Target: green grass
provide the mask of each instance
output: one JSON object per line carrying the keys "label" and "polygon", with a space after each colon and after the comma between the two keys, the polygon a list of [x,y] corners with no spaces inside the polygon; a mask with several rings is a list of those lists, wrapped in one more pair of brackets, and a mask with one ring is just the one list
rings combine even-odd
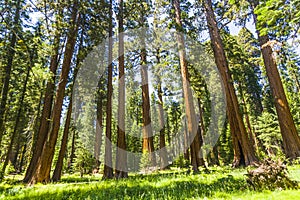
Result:
{"label": "green grass", "polygon": [[[108,180],[102,181],[100,176],[88,176],[81,178],[75,175],[65,175],[60,183],[50,184],[45,185],[39,184],[32,186],[27,186],[22,184],[18,181],[22,177],[8,177],[4,182],[0,183],[0,199],[92,199],[104,199],[108,200],[113,199],[248,199],[300,199],[300,190],[287,190],[263,191],[259,192],[247,187],[244,174],[247,172],[243,169],[232,170],[229,168],[212,168],[210,173],[202,173],[194,175],[188,174],[182,170],[172,170],[161,173],[156,173],[148,175],[131,175],[127,180]],[[300,181],[300,166],[294,166],[290,168],[290,176],[295,180]]]}

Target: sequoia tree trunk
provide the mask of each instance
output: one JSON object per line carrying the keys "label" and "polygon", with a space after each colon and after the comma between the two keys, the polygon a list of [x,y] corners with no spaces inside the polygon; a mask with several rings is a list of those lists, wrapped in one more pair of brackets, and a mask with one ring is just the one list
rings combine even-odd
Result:
{"label": "sequoia tree trunk", "polygon": [[152,166],[156,166],[156,160],[154,152],[153,136],[150,112],[150,101],[149,94],[148,73],[148,69],[146,55],[145,43],[144,38],[142,38],[143,48],[142,46],[141,53],[141,66],[140,66],[142,81],[142,103],[143,131],[143,153],[147,153],[149,154],[149,158]]}
{"label": "sequoia tree trunk", "polygon": [[[163,107],[163,98],[162,83],[161,79],[162,73],[158,74],[156,78],[158,83],[157,84],[158,105],[159,124],[160,132],[159,138],[160,150],[159,149],[160,155],[160,170],[164,170],[169,168],[168,165],[168,155],[166,147],[165,136],[165,128],[164,119],[165,119]],[[158,64],[160,64],[160,49],[157,49],[156,56],[157,65]]]}
{"label": "sequoia tree trunk", "polygon": [[100,155],[102,143],[103,117],[103,103],[104,95],[102,89],[103,79],[105,78],[101,77],[100,78],[98,84],[97,104],[96,125],[95,143],[94,146],[94,156],[96,160],[96,168],[99,168],[101,164],[100,159]]}
{"label": "sequoia tree trunk", "polygon": [[27,183],[28,182],[29,182],[32,177],[34,172],[37,165],[38,159],[40,158],[43,148],[44,145],[48,135],[50,121],[53,102],[55,85],[56,73],[58,65],[59,48],[60,38],[60,33],[58,32],[54,39],[53,50],[53,55],[51,55],[50,68],[51,78],[47,81],[45,94],[44,96],[44,100],[41,118],[40,117],[40,122],[36,140],[34,143],[35,145],[33,148],[33,154],[30,160],[29,166],[27,168],[23,182]]}
{"label": "sequoia tree trunk", "polygon": [[74,70],[72,83],[70,86],[70,95],[68,108],[66,118],[61,145],[58,157],[53,174],[52,179],[54,181],[59,181],[61,178],[62,173],[63,163],[66,153],[70,126],[71,122],[71,118],[73,107],[73,89],[76,82],[77,75],[80,68],[80,64],[82,60],[81,56],[80,58],[80,53],[82,52],[83,42],[83,38],[84,28],[81,33],[80,40],[75,68]]}
{"label": "sequoia tree trunk", "polygon": [[58,181],[61,179],[61,175],[63,166],[63,162],[65,155],[67,147],[68,138],[69,130],[71,119],[72,110],[72,106],[73,100],[72,102],[73,96],[71,92],[68,108],[65,125],[62,138],[61,145],[58,157],[53,174],[52,179],[54,181]]}
{"label": "sequoia tree trunk", "polygon": [[119,0],[119,13],[118,17],[119,27],[118,33],[119,32],[118,38],[119,36],[119,69],[118,92],[118,128],[117,143],[116,166],[115,177],[118,178],[128,178],[127,159],[126,145],[125,128],[125,84],[124,61],[124,35],[123,30],[124,32],[123,25],[123,0]]}
{"label": "sequoia tree trunk", "polygon": [[[73,80],[73,82],[71,86],[70,87],[70,95],[68,108],[66,118],[65,125],[62,138],[61,145],[57,161],[55,167],[52,178],[53,181],[59,181],[61,178],[62,171],[63,165],[63,161],[66,154],[67,145],[68,141],[69,131],[71,122],[71,118],[73,105],[73,89],[76,79],[79,68],[79,65],[81,60],[78,58],[77,57],[76,67],[74,71]],[[82,43],[79,48],[79,53],[81,48]]]}
{"label": "sequoia tree trunk", "polygon": [[243,92],[242,87],[241,89],[241,85],[239,82],[239,92],[242,100],[244,111],[244,115],[247,126],[247,129],[249,137],[251,144],[253,147],[256,153],[257,150],[257,148],[255,132],[253,131],[252,130],[250,119],[247,107],[245,98]]}
{"label": "sequoia tree trunk", "polygon": [[270,42],[268,35],[262,35],[258,29],[257,20],[257,16],[254,12],[254,10],[259,4],[257,0],[249,0],[252,6],[252,12],[253,18],[255,23],[263,57],[264,63],[272,94],[275,102],[275,106],[279,122],[282,137],[283,141],[284,152],[287,158],[294,159],[300,156],[300,138],[297,131],[293,118],[291,114],[289,106],[280,76],[277,66],[276,60],[273,54],[272,45]]}
{"label": "sequoia tree trunk", "polygon": [[205,130],[203,116],[203,112],[200,99],[198,98],[197,100],[199,112],[199,124],[197,133],[199,144],[199,153],[197,157],[198,161],[198,165],[203,167],[207,167],[205,165],[205,161],[204,161],[202,148],[204,141],[204,136]]}
{"label": "sequoia tree trunk", "polygon": [[73,130],[72,139],[71,147],[71,151],[68,163],[68,170],[71,170],[73,162],[74,162],[75,154],[75,149],[77,134],[75,130]]}
{"label": "sequoia tree trunk", "polygon": [[190,149],[189,144],[189,139],[187,127],[187,123],[185,119],[184,122],[184,126],[183,124],[184,128],[184,158],[185,160],[190,161],[190,154],[189,147]]}
{"label": "sequoia tree trunk", "polygon": [[56,92],[56,96],[51,119],[51,126],[46,143],[45,143],[40,157],[36,168],[30,181],[33,184],[37,182],[50,182],[50,172],[56,144],[60,125],[60,121],[62,109],[63,102],[65,94],[65,88],[68,80],[68,76],[70,69],[72,59],[77,36],[79,20],[78,9],[78,1],[74,1],[76,2],[72,5],[72,9],[71,24],[68,33],[67,40],[62,67],[59,83]]}
{"label": "sequoia tree trunk", "polygon": [[109,14],[110,12],[109,31],[109,45],[108,66],[108,76],[107,91],[107,95],[106,116],[106,131],[105,148],[104,169],[103,179],[111,179],[113,178],[112,159],[112,146],[111,142],[112,134],[112,95],[113,91],[112,80],[112,72],[113,68],[112,61],[113,39],[113,34],[112,13],[112,0],[110,0],[110,9]]}
{"label": "sequoia tree trunk", "polygon": [[198,124],[196,118],[195,108],[194,106],[192,93],[190,85],[188,69],[188,64],[186,58],[185,43],[183,34],[179,31],[182,29],[181,14],[180,4],[180,0],[173,0],[173,5],[175,9],[175,20],[177,27],[177,33],[176,37],[178,46],[180,63],[181,72],[183,88],[184,98],[185,109],[187,120],[189,140],[190,144],[191,160],[192,167],[194,172],[198,172],[199,171],[198,167],[200,166],[200,143],[197,131],[198,131]]}
{"label": "sequoia tree trunk", "polygon": [[214,54],[216,64],[221,76],[226,96],[227,108],[227,112],[231,130],[232,137],[236,139],[234,142],[234,152],[237,153],[241,151],[242,155],[235,154],[235,158],[239,160],[234,160],[234,166],[239,166],[244,159],[246,166],[253,164],[258,161],[254,151],[253,147],[250,143],[242,117],[240,110],[231,75],[229,70],[228,63],[226,58],[223,44],[220,35],[214,13],[212,8],[212,4],[211,0],[205,0],[204,3],[206,19],[208,24],[209,33],[211,40],[211,44]]}

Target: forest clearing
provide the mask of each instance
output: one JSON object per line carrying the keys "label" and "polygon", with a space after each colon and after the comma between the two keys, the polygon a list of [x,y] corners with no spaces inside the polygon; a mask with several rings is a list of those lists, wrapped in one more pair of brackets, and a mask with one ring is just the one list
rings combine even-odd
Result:
{"label": "forest clearing", "polygon": [[[298,190],[289,189],[285,190],[281,189],[276,189],[271,191],[266,189],[256,191],[247,185],[244,174],[247,172],[243,169],[235,169],[233,170],[229,167],[212,167],[209,173],[202,172],[196,175],[190,174],[185,170],[175,168],[171,170],[144,175],[138,174],[130,174],[129,179],[115,180],[107,180],[101,181],[101,175],[87,175],[82,178],[77,174],[63,176],[60,183],[51,183],[47,185],[40,184],[30,187],[18,183],[18,176],[6,180],[6,182],[0,184],[1,199],[39,199],[43,200],[52,199],[246,199],[255,199],[259,200],[264,199],[300,199],[300,194]],[[300,181],[300,166],[289,167],[290,175],[295,180]],[[15,183],[13,187],[11,183]]]}
{"label": "forest clearing", "polygon": [[300,55],[300,0],[294,0],[83,0],[0,0],[0,199],[300,199]]}

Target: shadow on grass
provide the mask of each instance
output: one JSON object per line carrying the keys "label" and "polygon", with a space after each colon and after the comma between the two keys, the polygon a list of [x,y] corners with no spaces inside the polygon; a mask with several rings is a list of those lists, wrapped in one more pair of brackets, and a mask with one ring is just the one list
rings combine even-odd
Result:
{"label": "shadow on grass", "polygon": [[[149,180],[150,179],[156,180],[158,179],[172,176],[173,177],[177,175],[186,175],[190,174],[189,172],[185,171],[173,171],[159,172],[160,171],[149,174],[139,174],[131,175],[126,179],[123,180],[127,180],[145,179]],[[89,176],[83,177],[75,176],[63,177],[60,183],[85,183],[98,181],[102,181],[102,174],[98,174],[95,176]]]}
{"label": "shadow on grass", "polygon": [[62,180],[57,183],[87,183],[97,181],[101,181],[101,177],[96,177],[92,176],[86,177],[81,177],[77,176],[79,177],[73,176],[75,177],[71,176],[73,177],[62,178]]}
{"label": "shadow on grass", "polygon": [[214,181],[209,183],[205,183],[198,180],[182,180],[178,179],[174,180],[170,179],[168,183],[163,185],[155,185],[148,181],[144,183],[138,179],[134,181],[131,180],[118,182],[108,181],[110,182],[105,181],[97,183],[86,184],[81,186],[77,185],[74,187],[68,186],[64,189],[40,192],[28,191],[19,196],[15,196],[19,199],[175,199],[198,198],[210,197],[221,193],[225,195],[232,192],[243,190],[245,185],[245,181],[241,179],[235,179],[231,176],[217,179]]}

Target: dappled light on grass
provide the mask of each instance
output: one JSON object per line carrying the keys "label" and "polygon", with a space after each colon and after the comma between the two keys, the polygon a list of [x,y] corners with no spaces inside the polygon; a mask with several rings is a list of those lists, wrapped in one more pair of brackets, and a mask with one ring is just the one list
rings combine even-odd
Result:
{"label": "dappled light on grass", "polygon": [[[213,173],[200,173],[195,175],[187,173],[187,170],[169,170],[162,173],[157,172],[149,175],[133,174],[126,180],[108,180],[102,181],[100,176],[87,176],[80,178],[73,175],[68,175],[63,177],[60,183],[44,185],[40,184],[30,187],[20,184],[20,183],[13,186],[3,183],[0,186],[1,195],[0,199],[191,199],[215,198],[226,199],[234,197],[244,199],[254,198],[255,199],[261,199],[264,197],[275,197],[282,194],[293,197],[299,196],[299,192],[295,190],[277,191],[272,192],[266,191],[256,192],[247,187],[244,175],[247,171],[239,169],[231,171],[225,168],[214,168],[209,170]],[[299,176],[299,167],[293,167],[291,174]]]}

